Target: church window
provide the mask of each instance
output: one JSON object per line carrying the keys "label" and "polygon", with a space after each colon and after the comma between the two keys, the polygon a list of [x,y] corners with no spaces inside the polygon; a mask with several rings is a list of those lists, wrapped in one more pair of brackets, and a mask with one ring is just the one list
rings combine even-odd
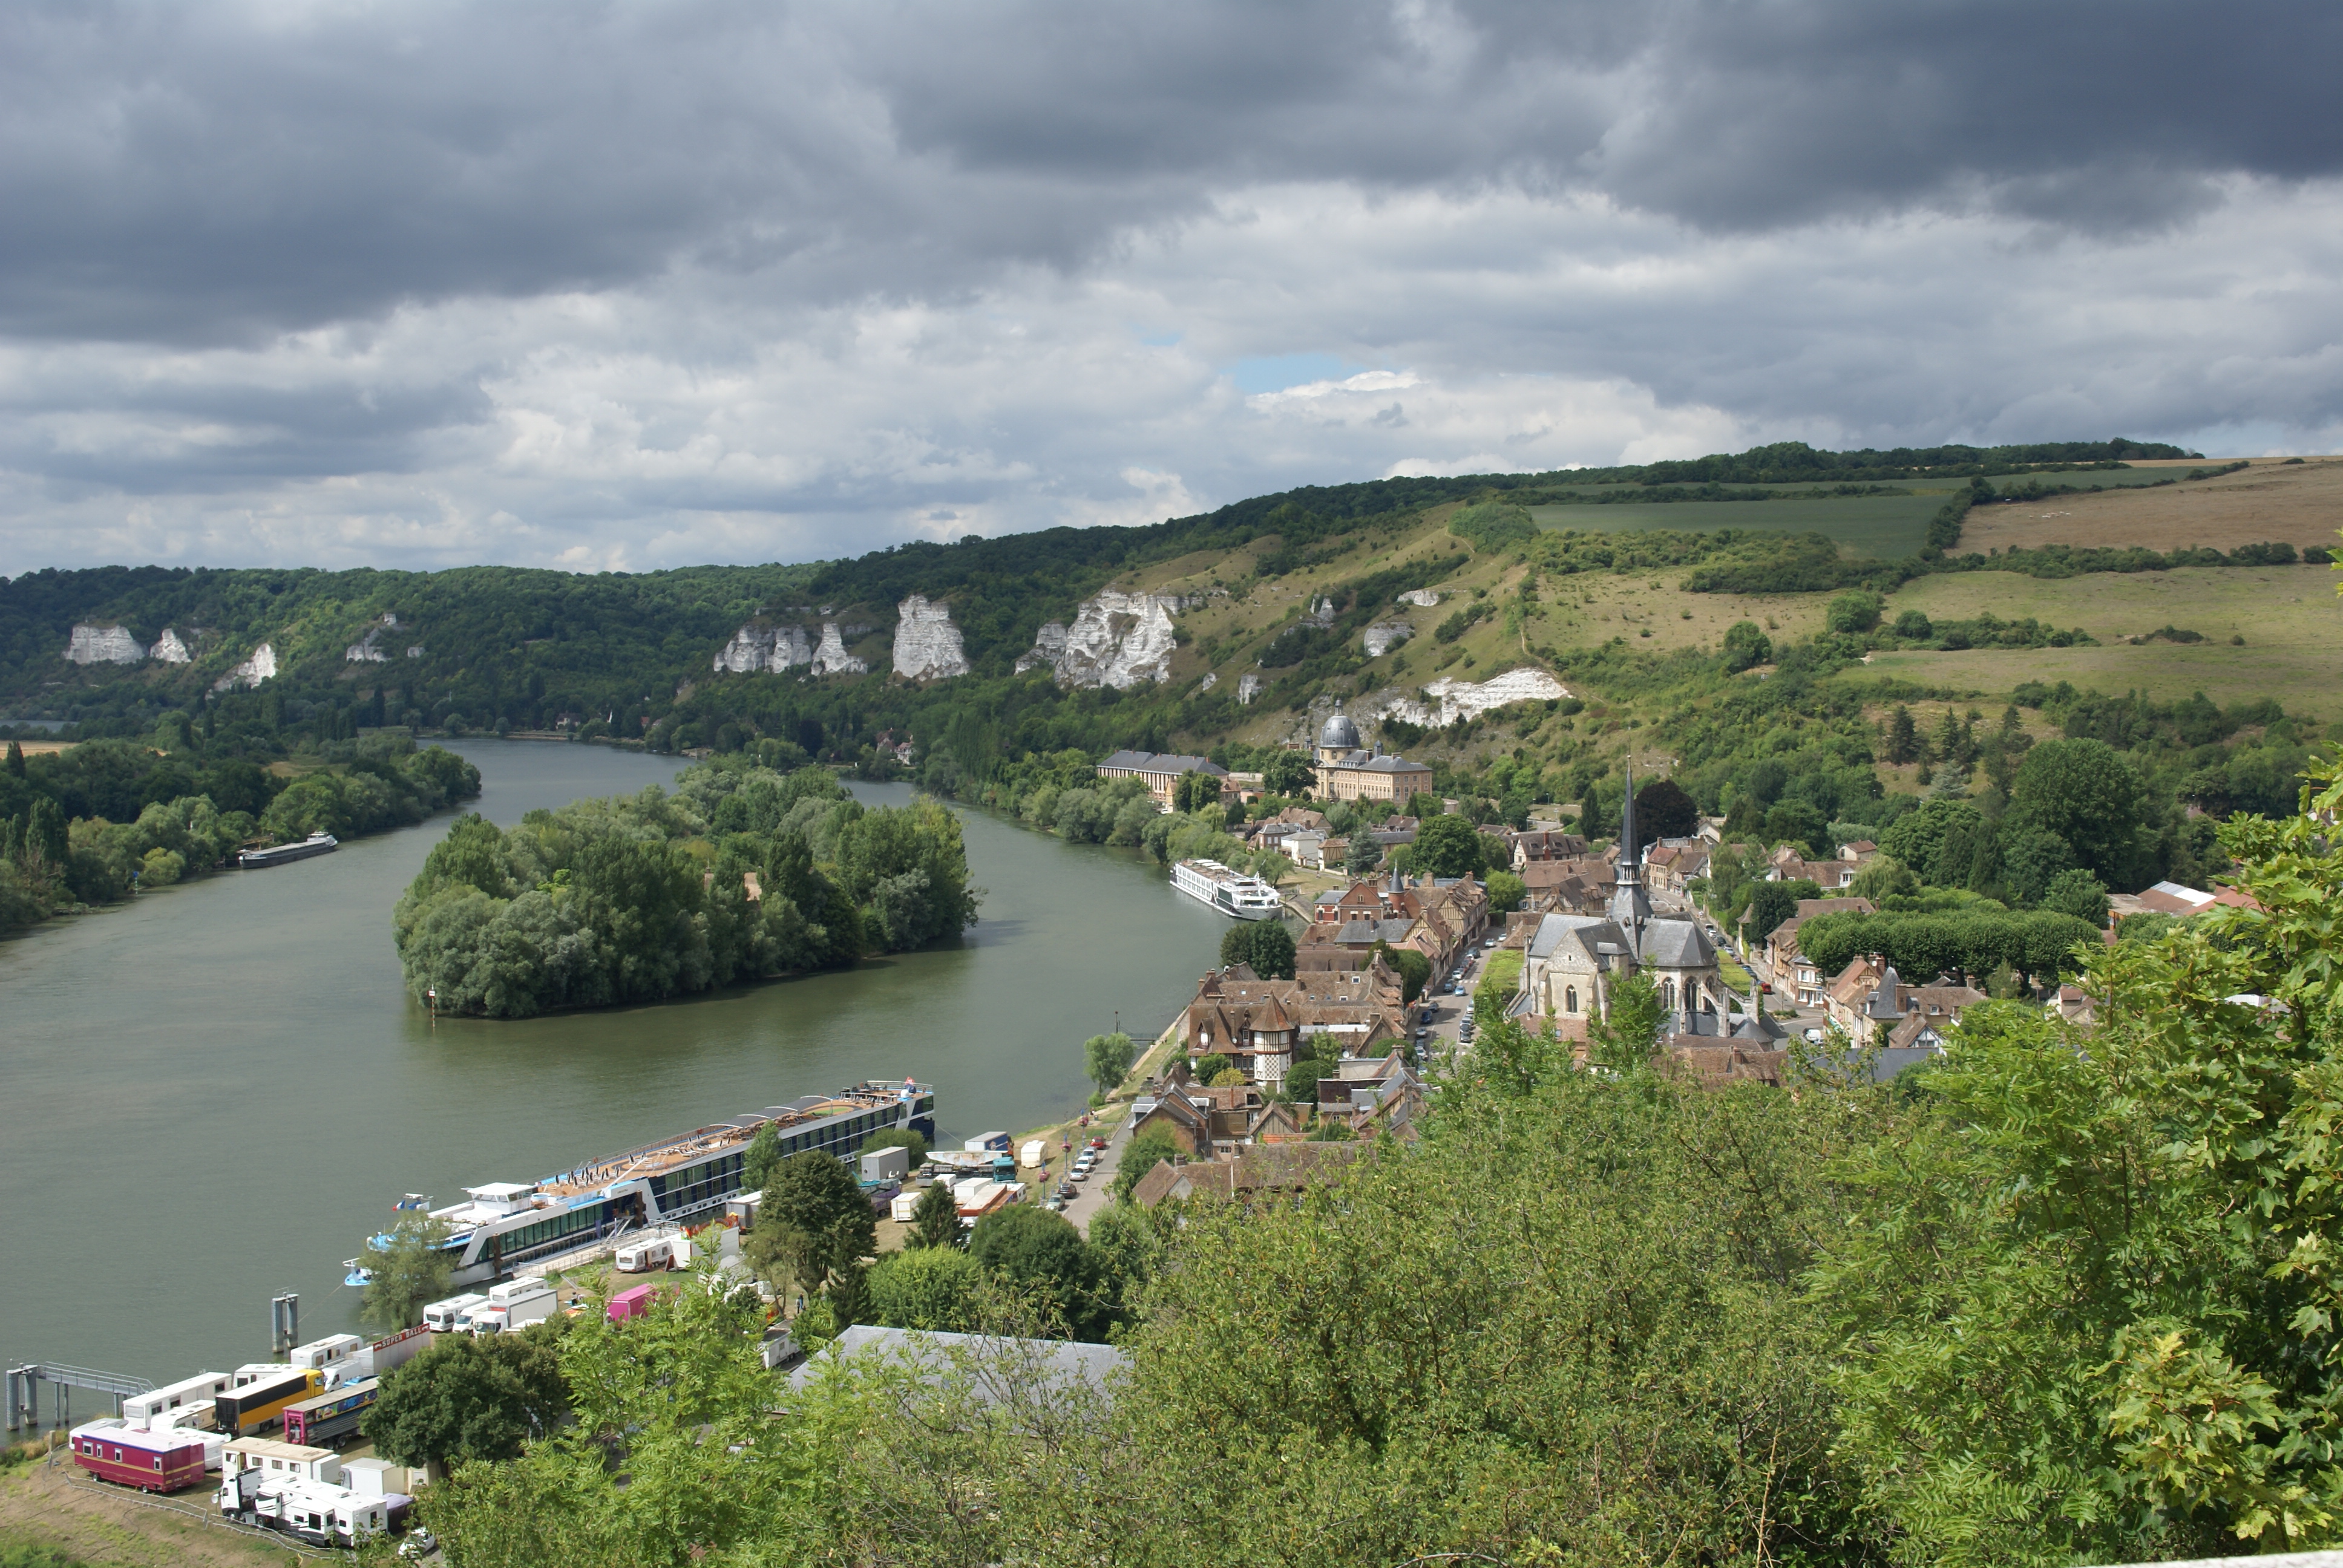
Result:
{"label": "church window", "polygon": [[1579,1012],[1578,994],[1574,987],[1565,988],[1565,1010],[1574,1015]]}

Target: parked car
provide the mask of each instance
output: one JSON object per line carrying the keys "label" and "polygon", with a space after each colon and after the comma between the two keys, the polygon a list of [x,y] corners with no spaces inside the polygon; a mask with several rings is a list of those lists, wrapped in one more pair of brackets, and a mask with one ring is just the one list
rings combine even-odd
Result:
{"label": "parked car", "polygon": [[1069,1180],[1073,1182],[1078,1183],[1086,1181],[1090,1172],[1089,1167],[1077,1167],[1071,1174]]}
{"label": "parked car", "polygon": [[1103,1151],[1108,1147],[1109,1140],[1102,1136],[1093,1136],[1089,1142],[1089,1148],[1095,1150]]}

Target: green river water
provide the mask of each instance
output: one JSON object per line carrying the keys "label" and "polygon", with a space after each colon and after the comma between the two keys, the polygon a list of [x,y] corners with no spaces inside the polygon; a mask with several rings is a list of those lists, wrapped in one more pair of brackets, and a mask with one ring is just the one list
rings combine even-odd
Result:
{"label": "green river water", "polygon": [[[534,1179],[647,1140],[868,1078],[933,1081],[944,1137],[1041,1124],[1082,1104],[1081,1040],[1115,1024],[1149,1038],[1171,1020],[1215,957],[1224,923],[1131,851],[1071,845],[974,811],[961,813],[982,918],[960,943],[817,976],[640,1009],[503,1023],[427,1019],[405,995],[390,936],[390,910],[449,820],[352,843],[320,859],[204,879],[0,944],[0,1356],[78,1364],[164,1382],[266,1357],[269,1297],[297,1291],[305,1340],[356,1327],[357,1291],[342,1288],[343,1265],[409,1190],[455,1202],[463,1185]],[[454,745],[483,771],[482,813],[503,825],[538,807],[671,781],[676,762],[596,747],[470,740]],[[873,804],[908,802],[908,786],[854,785]],[[77,1417],[105,1402],[77,1394]]]}

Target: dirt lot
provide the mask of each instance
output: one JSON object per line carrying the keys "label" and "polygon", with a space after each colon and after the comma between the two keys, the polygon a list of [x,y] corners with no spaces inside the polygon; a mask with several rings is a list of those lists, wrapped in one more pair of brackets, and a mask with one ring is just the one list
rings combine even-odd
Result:
{"label": "dirt lot", "polygon": [[[2199,546],[2227,549],[2240,544],[2270,541],[2335,547],[2343,523],[2343,457],[2312,457],[2297,466],[2268,457],[2233,476],[2164,487],[2112,490],[2095,496],[2065,497],[2028,506],[1996,506],[1971,510],[1957,547],[1962,553],[2056,544],[2099,547],[2140,546],[2162,550]],[[2087,480],[2089,476],[2045,476],[2047,482]],[[2179,472],[2205,465],[2176,464]]]}
{"label": "dirt lot", "polygon": [[0,1544],[34,1543],[49,1546],[92,1563],[154,1568],[248,1568],[266,1563],[273,1568],[325,1559],[295,1552],[280,1536],[262,1538],[238,1532],[221,1522],[206,1492],[198,1490],[166,1498],[149,1498],[86,1479],[61,1459],[55,1469],[40,1463],[15,1469],[0,1478]]}

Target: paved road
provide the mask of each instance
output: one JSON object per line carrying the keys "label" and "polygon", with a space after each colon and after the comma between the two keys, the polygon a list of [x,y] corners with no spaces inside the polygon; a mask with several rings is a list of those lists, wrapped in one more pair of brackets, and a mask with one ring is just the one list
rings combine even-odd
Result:
{"label": "paved road", "polygon": [[[1131,1137],[1128,1105],[1116,1105],[1109,1111],[1115,1119],[1108,1147],[1089,1179],[1079,1186],[1077,1197],[1069,1203],[1065,1215],[1086,1238],[1091,1217],[1110,1202],[1109,1187]],[[1061,1154],[1059,1162],[1052,1167],[1053,1180],[1070,1166],[1071,1156]],[[1084,1131],[1083,1137],[1096,1136],[1101,1129],[1095,1121],[1091,1129]]]}

